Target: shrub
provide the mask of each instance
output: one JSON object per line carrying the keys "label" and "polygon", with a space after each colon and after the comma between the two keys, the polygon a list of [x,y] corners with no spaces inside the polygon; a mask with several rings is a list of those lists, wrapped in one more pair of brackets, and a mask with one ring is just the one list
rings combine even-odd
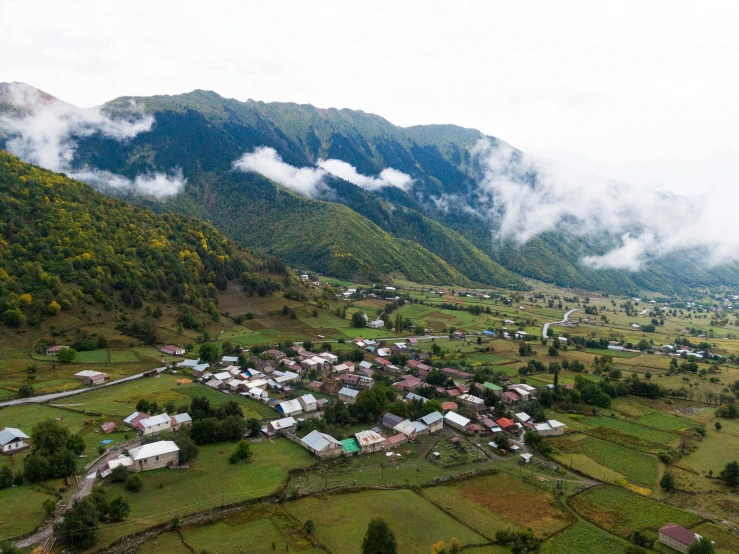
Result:
{"label": "shrub", "polygon": [[138,474],[134,473],[128,476],[126,480],[125,485],[126,489],[130,491],[136,492],[140,491],[143,487],[143,482],[141,478]]}

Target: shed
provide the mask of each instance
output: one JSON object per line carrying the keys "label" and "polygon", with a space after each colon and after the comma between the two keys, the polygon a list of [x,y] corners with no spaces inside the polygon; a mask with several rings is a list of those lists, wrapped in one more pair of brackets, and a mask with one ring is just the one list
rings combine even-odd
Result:
{"label": "shed", "polygon": [[89,385],[96,385],[104,383],[108,378],[109,380],[109,375],[101,372],[90,370],[84,370],[75,374],[74,377],[83,381],[84,384]]}
{"label": "shed", "polygon": [[377,432],[369,430],[361,431],[354,435],[363,453],[381,451],[385,442],[385,438]]}
{"label": "shed", "polygon": [[382,418],[382,425],[388,429],[392,429],[398,424],[403,421],[403,418],[387,411]]}
{"label": "shed", "polygon": [[691,545],[703,537],[686,528],[670,522],[658,530],[659,542],[681,553],[687,553]]}

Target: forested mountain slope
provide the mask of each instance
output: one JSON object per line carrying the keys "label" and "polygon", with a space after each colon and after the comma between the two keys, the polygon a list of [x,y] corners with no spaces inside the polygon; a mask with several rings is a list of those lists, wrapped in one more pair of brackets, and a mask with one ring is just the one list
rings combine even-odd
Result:
{"label": "forested mountain slope", "polygon": [[38,324],[43,318],[71,308],[78,303],[98,304],[108,310],[129,306],[139,308],[145,299],[164,301],[171,299],[207,311],[209,302],[217,302],[217,292],[226,286],[227,281],[261,269],[265,262],[240,249],[209,224],[179,214],[159,214],[109,197],[84,184],[22,162],[8,153],[0,151],[0,313],[7,325]]}

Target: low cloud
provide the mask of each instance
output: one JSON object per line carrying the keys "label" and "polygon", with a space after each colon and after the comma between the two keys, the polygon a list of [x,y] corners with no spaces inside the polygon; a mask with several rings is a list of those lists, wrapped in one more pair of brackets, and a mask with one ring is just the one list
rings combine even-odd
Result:
{"label": "low cloud", "polygon": [[233,168],[242,171],[252,171],[260,174],[304,196],[315,197],[327,193],[326,180],[330,175],[343,179],[367,190],[375,191],[384,187],[396,187],[407,191],[412,184],[412,179],[409,175],[392,168],[386,168],[377,177],[367,176],[359,173],[354,166],[341,160],[333,159],[320,159],[315,166],[301,167],[296,167],[284,162],[278,153],[272,147],[260,147],[251,152],[245,154],[233,163]]}
{"label": "low cloud", "polygon": [[[545,232],[566,228],[567,232],[590,236],[606,233],[617,238],[615,247],[603,255],[585,257],[582,263],[597,268],[614,268],[638,271],[649,258],[669,255],[685,249],[702,249],[708,253],[708,264],[739,261],[739,236],[735,231],[733,210],[739,201],[739,191],[736,187],[690,197],[680,196],[651,189],[638,189],[630,185],[589,175],[577,174],[557,165],[539,161],[504,144],[499,145],[483,140],[478,143],[473,151],[481,169],[475,212],[495,221],[496,239],[507,238],[522,244]],[[449,199],[440,199],[437,205],[450,206]]]}
{"label": "low cloud", "polygon": [[132,179],[103,170],[74,168],[73,162],[79,139],[97,134],[119,141],[125,141],[150,130],[154,122],[153,116],[145,114],[132,103],[130,114],[113,119],[98,108],[80,109],[52,98],[29,86],[19,83],[13,83],[7,87],[8,103],[18,107],[17,113],[0,117],[0,129],[7,137],[6,150],[25,161],[54,171],[61,172],[101,189],[114,190],[157,197],[175,196],[186,182],[179,169],[169,174],[159,172],[138,176]]}

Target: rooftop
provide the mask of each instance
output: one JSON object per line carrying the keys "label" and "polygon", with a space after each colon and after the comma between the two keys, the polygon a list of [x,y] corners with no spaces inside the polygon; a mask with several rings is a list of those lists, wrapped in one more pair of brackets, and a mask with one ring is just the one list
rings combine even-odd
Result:
{"label": "rooftop", "polygon": [[160,441],[140,446],[129,451],[131,458],[135,461],[179,451],[179,449],[173,441]]}

